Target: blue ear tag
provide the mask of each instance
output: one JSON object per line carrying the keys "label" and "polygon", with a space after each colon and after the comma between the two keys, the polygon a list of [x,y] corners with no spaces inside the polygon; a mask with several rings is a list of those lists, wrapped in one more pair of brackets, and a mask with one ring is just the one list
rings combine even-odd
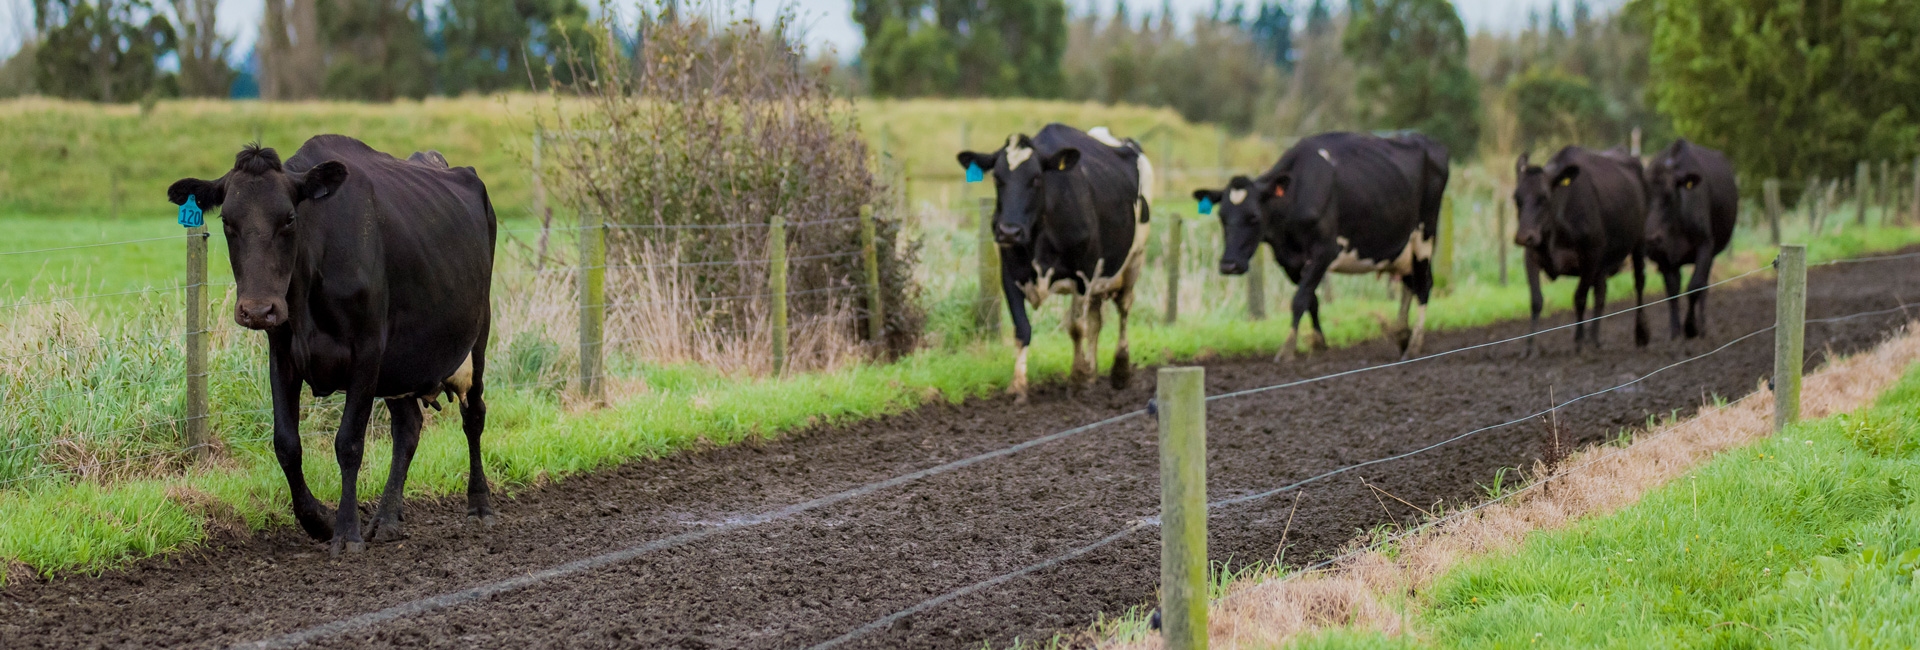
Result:
{"label": "blue ear tag", "polygon": [[975,163],[970,162],[966,170],[966,182],[970,183],[982,181],[984,176],[982,169]]}
{"label": "blue ear tag", "polygon": [[1203,197],[1199,203],[1198,214],[1205,215],[1211,214],[1214,205],[1210,197]]}
{"label": "blue ear tag", "polygon": [[178,217],[178,223],[183,227],[192,228],[204,226],[203,211],[198,205],[194,196],[190,194],[185,202],[179,206]]}

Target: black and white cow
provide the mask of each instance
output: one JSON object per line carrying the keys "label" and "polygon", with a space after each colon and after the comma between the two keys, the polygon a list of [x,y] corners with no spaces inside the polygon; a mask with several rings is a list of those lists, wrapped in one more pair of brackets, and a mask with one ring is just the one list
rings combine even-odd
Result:
{"label": "black and white cow", "polygon": [[990,175],[995,187],[994,231],[1001,258],[1002,286],[1019,343],[1010,393],[1024,404],[1027,392],[1027,354],[1032,335],[1025,304],[1040,307],[1051,293],[1073,295],[1067,323],[1075,348],[1070,382],[1075,386],[1090,385],[1097,371],[1097,339],[1102,326],[1101,303],[1112,299],[1119,319],[1117,346],[1111,371],[1111,385],[1123,389],[1130,381],[1127,323],[1147,241],[1153,169],[1137,143],[1112,137],[1103,126],[1087,132],[1056,123],[1045,126],[1035,136],[1013,135],[1001,149],[988,153],[962,151],[956,158],[971,180]]}
{"label": "black and white cow", "polygon": [[[1434,281],[1431,264],[1443,194],[1450,176],[1446,147],[1417,133],[1387,138],[1364,134],[1335,132],[1308,137],[1286,151],[1274,166],[1256,178],[1235,177],[1225,189],[1198,189],[1192,195],[1204,205],[1218,206],[1225,244],[1219,270],[1228,276],[1246,273],[1261,242],[1270,244],[1275,259],[1297,287],[1292,302],[1292,330],[1276,359],[1290,359],[1296,353],[1301,316],[1312,317],[1311,348],[1326,349],[1316,290],[1327,273],[1385,273],[1404,284],[1396,338],[1404,359],[1421,354],[1426,311]],[[1418,299],[1419,320],[1409,325],[1411,303]]]}
{"label": "black and white cow", "polygon": [[1671,338],[1694,338],[1705,332],[1707,286],[1715,257],[1729,245],[1737,221],[1739,202],[1733,166],[1721,152],[1680,139],[1655,156],[1644,170],[1650,206],[1646,228],[1647,256],[1663,276],[1669,298],[1680,294],[1681,266],[1692,263],[1695,269],[1686,289],[1695,293],[1688,295],[1683,328],[1680,300],[1669,301]]}
{"label": "black and white cow", "polygon": [[[1557,152],[1544,167],[1530,165],[1527,153],[1517,159],[1514,199],[1518,216],[1515,244],[1523,248],[1531,298],[1530,332],[1536,331],[1544,304],[1539,277],[1543,272],[1549,280],[1565,275],[1579,279],[1574,295],[1576,352],[1587,342],[1600,347],[1599,320],[1585,324],[1588,293],[1594,296],[1596,316],[1605,313],[1607,280],[1630,261],[1635,284],[1635,343],[1644,346],[1648,339],[1644,310],[1640,310],[1644,287],[1646,201],[1640,160],[1620,150],[1597,152],[1570,145]],[[1527,355],[1535,354],[1534,338],[1528,338]]]}

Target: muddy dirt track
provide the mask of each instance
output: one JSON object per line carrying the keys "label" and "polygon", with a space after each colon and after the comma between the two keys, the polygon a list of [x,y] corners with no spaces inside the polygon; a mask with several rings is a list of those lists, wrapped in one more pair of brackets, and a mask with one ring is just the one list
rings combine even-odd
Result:
{"label": "muddy dirt track", "polygon": [[[1141,371],[1129,391],[1097,390],[1072,401],[1057,387],[1041,388],[1026,408],[1002,398],[936,407],[851,426],[810,431],[785,439],[638,463],[528,491],[498,504],[502,526],[470,528],[457,500],[410,502],[407,539],[335,562],[291,527],[142,563],[103,576],[17,584],[0,591],[0,647],[215,647],[277,639],[304,630],[311,646],[789,648],[816,645],[934,597],[1040,562],[1117,532],[1156,511],[1158,468],[1152,419],[1139,417],[803,511],[783,508],[1140,409],[1152,394],[1152,372]],[[1759,278],[1714,292],[1710,343],[1667,341],[1664,304],[1650,313],[1656,343],[1641,351],[1630,346],[1630,316],[1606,320],[1604,353],[1574,356],[1570,330],[1545,335],[1541,359],[1521,360],[1522,346],[1510,344],[1295,388],[1214,402],[1209,409],[1210,499],[1268,490],[1339,466],[1401,453],[1630,380],[1771,324],[1772,282]],[[1290,561],[1324,557],[1358,533],[1383,523],[1416,521],[1415,505],[1472,502],[1501,467],[1528,466],[1550,446],[1546,425],[1536,421],[1490,431],[1423,454],[1337,476],[1291,493],[1216,510],[1210,520],[1213,559],[1270,559],[1285,541]],[[844,643],[857,648],[957,648],[1043,637],[1152,600],[1157,577],[1158,529],[1146,526],[1086,555],[959,597]],[[1559,414],[1572,443],[1601,441],[1653,414],[1685,413],[1712,396],[1737,397],[1755,389],[1771,369],[1771,335],[1761,335],[1633,386],[1576,403]],[[1832,317],[1920,302],[1920,258],[1815,268],[1808,316]],[[1388,343],[1374,342],[1284,366],[1262,359],[1208,362],[1209,395],[1388,362]],[[1903,319],[1890,315],[1808,327],[1809,359],[1870,347]],[[1524,333],[1524,322],[1431,336],[1430,351],[1448,350]]]}

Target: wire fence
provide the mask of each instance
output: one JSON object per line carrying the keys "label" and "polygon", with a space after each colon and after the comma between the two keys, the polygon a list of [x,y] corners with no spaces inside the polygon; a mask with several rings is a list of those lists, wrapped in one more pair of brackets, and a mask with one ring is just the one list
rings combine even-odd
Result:
{"label": "wire fence", "polygon": [[[855,215],[790,222],[776,216],[757,221],[689,224],[555,223],[498,230],[489,389],[576,394],[592,403],[605,403],[608,384],[649,365],[686,361],[761,373],[770,355],[775,373],[863,355],[881,331],[872,315],[881,314],[871,209]],[[114,475],[148,466],[167,470],[206,451],[265,440],[236,432],[270,430],[264,337],[227,319],[239,286],[231,279],[209,280],[208,230],[203,226],[178,235],[1,251],[0,258],[18,266],[77,252],[98,257],[154,255],[156,246],[182,241],[187,269],[185,280],[124,289],[111,287],[75,291],[39,281],[0,303],[0,490],[66,477]],[[726,247],[696,245],[737,231],[754,231],[769,243],[753,256],[730,256]],[[705,258],[648,255],[649,249],[622,245],[653,241],[651,232],[694,244]],[[717,271],[732,274],[766,290],[734,293],[705,292],[698,280]],[[548,238],[564,238],[569,251],[546,250]],[[228,399],[225,410],[208,403],[210,390]],[[811,248],[789,254],[789,248],[811,237]]]}

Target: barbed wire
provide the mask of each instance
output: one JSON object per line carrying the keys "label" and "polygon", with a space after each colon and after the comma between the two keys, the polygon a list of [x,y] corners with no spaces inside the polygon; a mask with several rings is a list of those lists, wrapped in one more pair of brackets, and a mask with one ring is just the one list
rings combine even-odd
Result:
{"label": "barbed wire", "polygon": [[0,256],[29,255],[74,250],[146,243],[158,241],[183,240],[197,235],[190,233],[177,235],[140,239],[75,245],[37,249],[8,251],[0,252]]}

